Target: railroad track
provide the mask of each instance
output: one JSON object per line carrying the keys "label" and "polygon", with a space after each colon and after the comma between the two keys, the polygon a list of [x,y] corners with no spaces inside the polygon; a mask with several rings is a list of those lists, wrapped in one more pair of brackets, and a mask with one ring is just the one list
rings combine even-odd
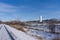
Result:
{"label": "railroad track", "polygon": [[0,25],[0,40],[15,40],[12,35],[11,35],[9,31],[5,26],[6,25]]}

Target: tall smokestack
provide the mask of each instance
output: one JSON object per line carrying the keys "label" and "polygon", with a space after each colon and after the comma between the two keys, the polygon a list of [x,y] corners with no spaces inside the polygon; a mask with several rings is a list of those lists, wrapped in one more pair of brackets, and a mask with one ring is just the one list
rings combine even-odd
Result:
{"label": "tall smokestack", "polygon": [[39,16],[39,21],[42,22],[42,16]]}

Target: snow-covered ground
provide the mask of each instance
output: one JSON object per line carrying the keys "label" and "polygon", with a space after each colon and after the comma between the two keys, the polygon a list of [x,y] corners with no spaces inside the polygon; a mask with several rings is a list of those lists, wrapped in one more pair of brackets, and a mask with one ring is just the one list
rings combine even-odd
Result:
{"label": "snow-covered ground", "polygon": [[8,34],[6,30],[3,25],[0,25],[0,40],[11,40],[11,39]]}
{"label": "snow-covered ground", "polygon": [[[6,29],[8,30],[10,34],[11,34],[14,39],[15,40],[36,40],[38,39],[33,37],[29,35],[28,35],[21,31],[19,31],[16,29],[4,24],[0,24],[0,40],[12,40],[8,34],[6,30]],[[6,28],[5,30],[5,26]]]}
{"label": "snow-covered ground", "polygon": [[[41,37],[45,40],[52,40],[56,38],[60,38],[60,34],[53,33],[47,32],[45,31],[49,31],[48,26],[46,27],[41,26],[38,26],[34,27],[30,27],[34,29],[25,28],[26,32],[30,35]],[[60,33],[60,26],[56,26],[55,31]],[[40,31],[40,28],[42,30],[46,30],[44,31]],[[39,30],[35,30],[38,29],[39,29]]]}
{"label": "snow-covered ground", "polygon": [[[60,34],[56,34],[56,33],[49,33],[50,32],[42,31],[42,29],[47,30],[48,29],[47,27],[46,28],[42,26],[41,27],[38,27],[38,26],[37,27],[31,27],[35,29],[24,28],[26,30],[27,34],[23,32],[4,24],[0,24],[0,40],[12,40],[12,39],[6,30],[6,28],[12,36],[14,38],[14,40],[39,40],[36,37],[40,37],[43,38],[43,40],[52,40],[55,39],[57,37],[57,38],[60,38]],[[56,26],[56,28],[55,28],[56,30],[55,30],[56,32],[60,32],[60,26],[59,26],[58,27]],[[35,30],[37,28],[37,29],[40,29],[40,30]],[[30,35],[33,35],[33,36]],[[35,37],[35,36],[37,36]],[[44,28],[45,28],[45,29]],[[40,30],[41,30],[41,31]],[[34,37],[33,37],[34,36]]]}

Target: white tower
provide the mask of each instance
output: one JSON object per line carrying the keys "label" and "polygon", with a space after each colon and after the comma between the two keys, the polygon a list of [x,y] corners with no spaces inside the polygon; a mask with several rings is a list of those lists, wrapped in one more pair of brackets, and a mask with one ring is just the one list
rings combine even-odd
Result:
{"label": "white tower", "polygon": [[39,21],[42,22],[42,16],[39,16]]}

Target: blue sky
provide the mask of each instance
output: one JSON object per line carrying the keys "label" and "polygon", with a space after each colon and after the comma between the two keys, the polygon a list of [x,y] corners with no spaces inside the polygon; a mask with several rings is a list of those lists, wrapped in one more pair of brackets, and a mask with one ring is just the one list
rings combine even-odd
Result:
{"label": "blue sky", "polygon": [[42,16],[43,16],[43,19],[47,19],[54,18],[60,19],[60,0],[0,0],[0,20],[6,21],[18,19],[23,21],[32,20],[38,20],[39,18],[37,17]]}

